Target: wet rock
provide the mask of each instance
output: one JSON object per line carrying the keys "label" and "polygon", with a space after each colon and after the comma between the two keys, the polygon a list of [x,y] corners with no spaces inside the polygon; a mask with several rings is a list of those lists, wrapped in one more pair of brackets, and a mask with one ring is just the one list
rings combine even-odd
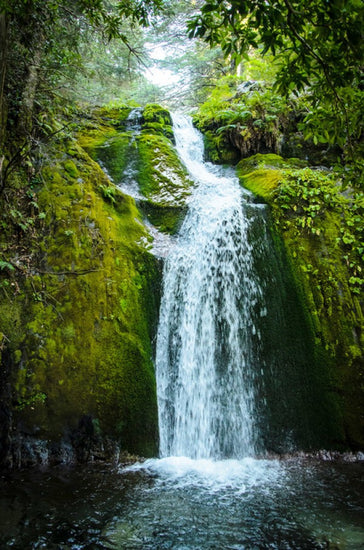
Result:
{"label": "wet rock", "polygon": [[9,432],[11,427],[12,415],[10,409],[4,403],[0,403],[0,466],[6,463],[7,457],[9,452],[11,441]]}
{"label": "wet rock", "polygon": [[95,432],[92,416],[90,415],[83,415],[80,419],[77,429],[71,434],[71,441],[76,453],[77,461],[81,463],[87,462],[90,455],[91,448],[92,444],[97,442],[97,438]]}
{"label": "wet rock", "polygon": [[25,433],[18,434],[9,441],[8,449],[2,464],[2,468],[14,470],[24,468],[43,467],[63,465],[83,464],[97,462],[104,462],[118,464],[120,460],[125,464],[133,462],[137,459],[125,451],[121,454],[119,444],[111,438],[96,434],[92,417],[86,415],[81,418],[77,429],[57,442],[41,439]]}

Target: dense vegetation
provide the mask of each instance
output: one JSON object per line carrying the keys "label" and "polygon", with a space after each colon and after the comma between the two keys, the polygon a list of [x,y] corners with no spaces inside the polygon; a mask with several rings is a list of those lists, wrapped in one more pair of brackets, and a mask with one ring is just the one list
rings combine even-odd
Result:
{"label": "dense vegetation", "polygon": [[[363,447],[363,265],[363,123],[364,101],[362,37],[364,8],[361,0],[327,2],[291,0],[237,1],[115,0],[0,0],[0,401],[0,461],[8,456],[12,430],[54,440],[66,429],[76,438],[96,442],[101,434],[114,436],[127,449],[151,455],[156,451],[157,432],[155,386],[152,357],[161,267],[149,252],[150,237],[140,221],[144,215],[163,232],[176,233],[183,216],[191,184],[174,151],[170,112],[154,103],[163,97],[166,106],[178,104],[193,106],[195,124],[205,133],[207,155],[215,162],[236,164],[241,182],[271,206],[277,246],[284,247],[323,362],[331,366],[332,390],[339,399],[346,431],[341,440],[354,449]],[[164,90],[147,81],[145,64],[152,46],[160,46],[169,54],[158,66],[182,74],[177,93],[167,86]],[[142,198],[137,205],[116,187],[130,165],[135,169]],[[127,127],[127,117],[140,102],[140,134],[134,139]],[[107,168],[108,178],[97,163]],[[187,31],[194,39],[187,43]]]}
{"label": "dense vegetation", "polygon": [[199,15],[190,23],[191,35],[202,37],[211,44],[219,43],[225,53],[231,55],[239,61],[248,54],[249,48],[262,48],[262,53],[273,53],[276,67],[275,83],[276,89],[287,97],[292,92],[305,93],[310,108],[304,119],[306,137],[313,136],[315,141],[338,145],[343,148],[346,159],[358,167],[358,173],[355,177],[363,176],[362,152],[363,112],[363,66],[364,54],[362,46],[364,14],[364,7],[362,1],[336,2],[327,3],[320,0],[299,1],[277,0],[272,1],[256,0],[242,2],[233,0],[229,3],[214,1],[205,2]]}

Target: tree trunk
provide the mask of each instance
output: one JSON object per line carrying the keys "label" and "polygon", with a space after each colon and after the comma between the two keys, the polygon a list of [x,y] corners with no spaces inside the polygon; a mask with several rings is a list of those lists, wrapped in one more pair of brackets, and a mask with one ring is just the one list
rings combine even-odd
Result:
{"label": "tree trunk", "polygon": [[4,92],[7,66],[8,37],[8,16],[4,13],[0,13],[0,160],[3,155],[3,148],[5,140],[6,118],[7,109]]}
{"label": "tree trunk", "polygon": [[7,66],[8,36],[8,16],[4,13],[0,13],[0,190],[3,186],[3,173],[5,157],[5,153],[4,149],[6,136],[7,112],[7,104],[5,98],[5,82]]}
{"label": "tree trunk", "polygon": [[39,80],[39,75],[43,54],[43,44],[44,42],[43,37],[38,37],[37,43],[34,47],[33,57],[28,67],[28,74],[23,89],[21,105],[19,113],[19,133],[25,137],[29,137],[32,131],[33,123],[34,104]]}

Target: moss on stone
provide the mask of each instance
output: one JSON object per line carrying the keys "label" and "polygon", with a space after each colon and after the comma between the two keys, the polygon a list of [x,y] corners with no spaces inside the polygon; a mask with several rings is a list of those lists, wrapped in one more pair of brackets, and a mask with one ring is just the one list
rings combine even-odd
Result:
{"label": "moss on stone", "polygon": [[281,175],[281,171],[272,169],[260,168],[261,169],[253,170],[246,174],[241,175],[240,178],[244,186],[251,191],[256,195],[265,200],[268,200],[272,195],[276,189],[279,183]]}
{"label": "moss on stone", "polygon": [[[107,139],[109,139],[117,135],[117,130],[116,130],[110,126],[98,125],[90,129],[86,127],[79,135],[77,141],[85,151],[89,154],[91,158],[96,159],[96,152],[97,148],[103,145]],[[72,151],[72,155],[75,151]]]}
{"label": "moss on stone", "polygon": [[297,168],[304,167],[306,163],[298,159],[283,159],[280,155],[273,154],[257,154],[240,161],[237,166],[237,172],[240,179],[244,186],[263,199],[268,201],[278,186],[281,179],[281,171],[290,168]]}
{"label": "moss on stone", "polygon": [[[80,120],[80,125],[77,140],[78,143],[95,161],[98,157],[98,148],[103,146],[109,140],[115,138],[116,146],[125,140],[126,135],[125,133],[126,121],[131,111],[131,107],[126,105],[122,105],[118,107],[110,106],[105,106],[93,109],[86,118],[82,113]],[[72,147],[72,143],[68,144],[69,154],[73,155],[77,155],[77,151]]]}
{"label": "moss on stone", "polygon": [[140,205],[144,213],[152,224],[160,230],[160,231],[174,235],[180,228],[184,217],[187,212],[187,206],[183,207],[177,207],[165,205],[160,205],[151,201],[140,201]]}
{"label": "moss on stone", "polygon": [[[152,223],[161,230],[172,233],[176,232],[186,211],[186,201],[191,191],[192,182],[188,176],[186,170],[179,159],[171,141],[162,133],[150,133],[149,129],[144,129],[137,138],[138,154],[138,179],[140,190],[147,200],[141,203],[145,213]],[[152,114],[156,110],[153,106]]]}
{"label": "moss on stone", "polygon": [[107,140],[96,148],[95,149],[95,156],[100,163],[106,168],[108,174],[112,179],[114,183],[118,184],[121,180],[128,163],[128,156],[131,138],[131,134],[124,132],[118,132],[116,135]]}
{"label": "moss on stone", "polygon": [[117,106],[109,105],[105,105],[101,107],[92,110],[92,117],[95,118],[95,117],[103,121],[105,121],[112,126],[120,128],[120,126],[124,124],[128,117],[133,106],[126,104],[121,104]]}
{"label": "moss on stone", "polygon": [[[8,309],[9,316],[2,316],[0,331],[10,335],[11,344],[8,348],[17,366],[13,374],[13,402],[17,403],[16,419],[31,432],[36,429],[38,437],[56,440],[76,427],[82,415],[87,414],[97,419],[103,433],[117,437],[123,447],[140,454],[153,455],[157,450],[157,415],[151,327],[157,312],[160,274],[158,262],[144,247],[148,237],[133,199],[122,194],[109,180],[101,169],[77,143],[73,142],[64,148],[73,152],[72,158],[57,150],[42,171],[43,186],[38,193],[39,209],[46,214],[44,233],[39,236],[39,262],[22,284],[21,300],[15,296],[10,307],[0,298],[0,310]],[[95,132],[95,141],[86,145],[95,151],[103,141]],[[18,334],[8,324],[18,319]],[[81,136],[81,144],[88,140]]]}
{"label": "moss on stone", "polygon": [[187,197],[190,193],[191,182],[174,149],[168,139],[162,136],[144,133],[138,137],[139,165],[139,173],[138,178],[141,191],[145,197],[152,200],[162,205],[173,205],[175,206],[184,205]]}
{"label": "moss on stone", "polygon": [[147,104],[143,110],[142,121],[142,128],[146,133],[151,134],[163,135],[169,139],[173,141],[172,119],[169,111],[158,104]]}
{"label": "moss on stone", "polygon": [[239,175],[245,175],[253,172],[258,169],[264,169],[269,170],[274,169],[303,168],[307,166],[306,162],[299,159],[291,158],[293,159],[286,159],[276,154],[261,154],[259,153],[244,159],[240,161],[237,167],[239,171]]}
{"label": "moss on stone", "polygon": [[64,168],[69,175],[74,178],[76,178],[78,175],[79,174],[75,164],[71,159],[68,159],[68,160],[64,162]]}
{"label": "moss on stone", "polygon": [[[364,406],[363,317],[360,287],[354,285],[359,279],[353,280],[353,269],[361,273],[360,258],[352,225],[356,223],[356,217],[351,217],[351,209],[358,208],[354,197],[348,199],[340,193],[340,188],[329,173],[305,169],[292,170],[285,167],[286,161],[270,156],[256,155],[239,163],[240,178],[243,185],[265,200],[270,205],[276,233],[276,242],[281,241],[284,245],[290,272],[311,332],[315,361],[313,367],[321,380],[321,386],[326,389],[318,397],[327,409],[336,410],[336,439],[332,438],[332,447],[349,446],[355,449],[364,448],[364,419],[361,412]],[[276,165],[270,169],[266,167],[272,164],[273,159]],[[352,228],[350,234],[346,227]]]}

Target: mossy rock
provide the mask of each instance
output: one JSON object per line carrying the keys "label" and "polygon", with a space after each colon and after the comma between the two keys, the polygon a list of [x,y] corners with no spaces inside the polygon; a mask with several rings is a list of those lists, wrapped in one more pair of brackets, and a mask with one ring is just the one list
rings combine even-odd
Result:
{"label": "mossy rock", "polygon": [[186,202],[191,192],[192,181],[188,176],[185,168],[182,164],[171,141],[165,135],[143,132],[137,137],[138,155],[138,179],[140,190],[147,200],[141,202],[142,209],[154,225],[164,232],[175,233],[180,225],[186,211]]}
{"label": "mossy rock", "polygon": [[142,115],[142,130],[149,134],[157,134],[163,135],[169,139],[173,141],[172,119],[169,111],[161,106],[157,104],[147,104],[144,109]]}
{"label": "mossy rock", "polygon": [[[117,136],[117,130],[111,126],[100,125],[95,126],[91,129],[87,127],[80,132],[78,136],[77,142],[90,156],[94,160],[96,160],[97,156],[96,152],[99,147],[103,146],[105,142],[113,137]],[[75,153],[74,149],[71,154]]]}
{"label": "mossy rock", "polygon": [[117,106],[103,106],[92,110],[92,118],[96,118],[100,121],[107,124],[112,126],[119,130],[125,129],[126,122],[131,111],[135,107],[127,104],[121,104]]}
{"label": "mossy rock", "polygon": [[242,184],[256,195],[265,200],[269,200],[278,186],[282,176],[281,171],[290,168],[300,168],[306,166],[305,162],[298,159],[284,159],[280,156],[275,154],[257,154],[240,161],[237,166],[237,172]]}
{"label": "mossy rock", "polygon": [[258,169],[262,169],[269,170],[276,169],[278,170],[290,168],[303,168],[307,166],[307,162],[294,158],[286,159],[276,154],[259,154],[251,156],[240,161],[237,167],[241,176],[251,173]]}
{"label": "mossy rock", "polygon": [[360,286],[356,285],[355,269],[360,270],[360,258],[356,250],[354,225],[361,198],[347,198],[341,193],[339,184],[329,172],[305,168],[293,170],[291,162],[274,155],[256,155],[239,163],[238,172],[242,184],[269,204],[278,241],[283,243],[291,276],[300,300],[314,346],[314,368],[324,382],[321,400],[337,411],[337,439],[332,441],[332,446],[339,448],[364,449],[364,419],[361,412],[364,407],[364,387],[362,383],[364,374],[363,347],[364,324]]}
{"label": "mossy rock", "polygon": [[140,201],[140,206],[150,222],[161,231],[172,235],[177,233],[187,212],[187,206],[183,207],[179,207],[160,205],[150,201],[144,201]]}
{"label": "mossy rock", "polygon": [[[96,161],[98,157],[97,151],[99,147],[103,147],[106,142],[109,142],[116,148],[126,141],[128,135],[125,131],[128,118],[132,108],[126,105],[122,105],[119,107],[110,107],[106,106],[93,109],[88,115],[88,117],[81,117],[77,138],[77,143]],[[72,148],[67,152],[72,155],[77,155],[76,149]],[[116,143],[113,144],[113,137]],[[120,151],[114,151],[117,153]]]}
{"label": "mossy rock", "polygon": [[104,167],[114,183],[116,184],[120,183],[126,167],[127,167],[130,154],[130,150],[131,134],[124,132],[118,132],[116,135],[109,138],[95,148],[94,153],[96,160]]}
{"label": "mossy rock", "polygon": [[13,299],[11,308],[0,299],[0,311],[6,307],[12,320],[19,319],[17,332],[6,323],[7,316],[1,318],[0,330],[9,336],[8,348],[13,359],[13,398],[16,422],[39,437],[55,441],[74,429],[83,415],[90,415],[98,421],[103,434],[117,438],[122,447],[136,453],[151,456],[157,452],[157,407],[152,344],[159,305],[160,265],[145,247],[149,237],[142,223],[133,199],[121,193],[109,180],[101,169],[78,144],[71,143],[76,155],[71,158],[55,151],[42,172],[44,184],[38,194],[39,207],[46,215],[43,232],[39,237],[38,263],[22,285],[21,298]]}

